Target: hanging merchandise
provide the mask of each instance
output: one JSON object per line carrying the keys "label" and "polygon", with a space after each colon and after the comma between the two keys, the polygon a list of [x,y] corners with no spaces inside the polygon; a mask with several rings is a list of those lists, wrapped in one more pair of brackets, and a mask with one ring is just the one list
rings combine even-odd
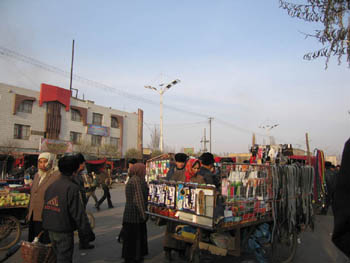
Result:
{"label": "hanging merchandise", "polygon": [[146,163],[146,181],[148,182],[164,178],[166,178],[167,174],[170,169],[170,165],[172,158],[173,157],[167,154],[165,154],[154,158],[150,160]]}

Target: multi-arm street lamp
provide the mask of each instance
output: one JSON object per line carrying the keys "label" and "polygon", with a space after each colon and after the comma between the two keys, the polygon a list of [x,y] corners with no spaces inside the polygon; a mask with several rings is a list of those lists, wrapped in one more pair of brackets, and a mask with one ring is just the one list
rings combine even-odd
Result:
{"label": "multi-arm street lamp", "polygon": [[163,94],[173,86],[180,82],[179,78],[167,84],[160,84],[158,89],[152,86],[144,86],[145,88],[153,90],[159,93],[160,95],[160,151],[163,152]]}
{"label": "multi-arm street lamp", "polygon": [[267,136],[270,140],[270,145],[271,143],[270,132],[272,129],[277,127],[278,126],[280,125],[278,124],[274,124],[272,125],[260,125],[259,128],[265,129],[267,132]]}

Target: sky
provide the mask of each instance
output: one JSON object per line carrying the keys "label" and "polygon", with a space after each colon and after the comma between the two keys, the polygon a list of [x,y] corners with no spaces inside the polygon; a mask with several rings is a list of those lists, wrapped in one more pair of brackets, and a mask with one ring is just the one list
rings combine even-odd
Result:
{"label": "sky", "polygon": [[[194,147],[196,152],[201,149],[205,128],[207,140],[209,136],[209,125],[208,118],[212,116],[212,152],[219,154],[248,152],[254,131],[258,143],[267,143],[269,136],[274,136],[276,143],[289,143],[298,148],[305,149],[305,133],[309,134],[311,151],[316,148],[324,150],[327,155],[341,154],[345,141],[349,138],[350,124],[349,86],[350,80],[349,68],[345,62],[338,66],[336,58],[332,58],[326,71],[324,58],[311,61],[303,60],[303,54],[323,47],[315,40],[304,35],[322,27],[289,17],[276,0],[265,1],[257,0],[223,0],[131,1],[109,0],[102,1],[80,0],[73,1],[59,0],[46,1],[0,0],[0,49],[5,48],[30,58],[69,72],[71,61],[72,40],[75,39],[74,74],[73,87],[79,90],[78,97],[91,100],[100,105],[135,113],[139,107],[144,110],[144,147],[149,146],[151,129],[159,126],[159,94],[143,87],[148,84],[157,88],[176,79],[182,81],[164,93],[164,143],[168,149],[178,151],[185,147]],[[56,70],[45,69],[9,56],[0,55],[0,82],[36,90],[40,89],[41,82],[69,89],[69,77]],[[279,124],[269,132],[264,126]]]}

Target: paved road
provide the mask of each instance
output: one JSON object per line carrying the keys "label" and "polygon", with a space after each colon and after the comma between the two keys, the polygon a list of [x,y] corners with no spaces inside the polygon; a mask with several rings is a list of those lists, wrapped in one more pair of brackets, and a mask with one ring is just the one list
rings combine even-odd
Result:
{"label": "paved road", "polygon": [[[78,239],[76,238],[74,257],[74,263],[81,263],[89,262],[94,263],[113,262],[120,263],[124,261],[121,258],[121,245],[117,242],[116,238],[121,228],[123,210],[125,201],[124,192],[124,185],[115,185],[111,191],[114,208],[108,210],[106,202],[102,205],[100,211],[96,211],[93,205],[93,201],[91,198],[87,209],[93,212],[96,220],[96,226],[94,230],[96,235],[95,249],[91,250],[78,250]],[[301,263],[316,262],[319,263],[344,263],[348,262],[342,254],[335,248],[330,239],[333,225],[333,216],[319,216],[316,220],[316,227],[315,232],[306,232],[301,235],[294,263]],[[162,247],[162,239],[164,231],[164,227],[155,226],[153,222],[148,222],[149,255],[145,258],[145,263],[158,263],[165,262]],[[252,263],[256,261],[250,257],[240,258],[228,257],[222,258],[210,258],[209,262],[221,263],[232,262],[247,262]],[[5,263],[18,263],[22,262],[19,251]],[[27,238],[27,231],[25,230],[22,235],[22,239]],[[97,190],[97,197],[102,196],[102,190]],[[184,262],[175,256],[174,262]],[[0,255],[0,260],[4,255],[4,251]]]}

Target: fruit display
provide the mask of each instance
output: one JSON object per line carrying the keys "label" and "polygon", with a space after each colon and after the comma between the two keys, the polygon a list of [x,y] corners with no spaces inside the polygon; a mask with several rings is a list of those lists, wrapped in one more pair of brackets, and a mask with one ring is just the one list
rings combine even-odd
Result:
{"label": "fruit display", "polygon": [[30,199],[30,195],[25,193],[9,193],[5,194],[1,194],[0,197],[0,208],[15,207],[27,207],[29,204]]}

